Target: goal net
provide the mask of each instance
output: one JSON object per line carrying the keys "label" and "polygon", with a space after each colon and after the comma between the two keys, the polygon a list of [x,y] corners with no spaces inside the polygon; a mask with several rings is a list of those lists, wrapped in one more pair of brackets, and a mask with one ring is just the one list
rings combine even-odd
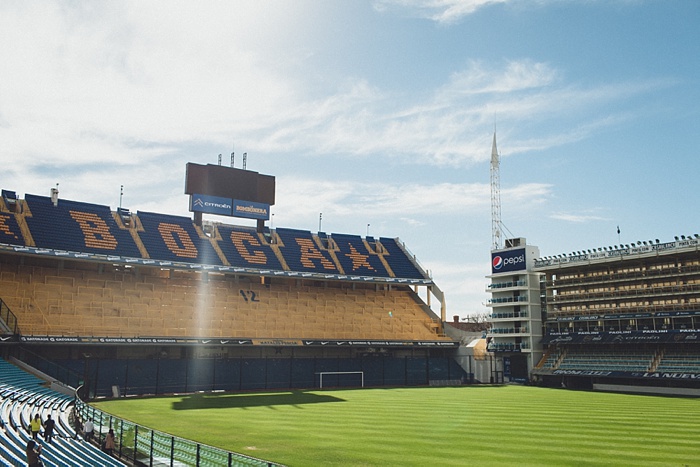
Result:
{"label": "goal net", "polygon": [[352,385],[364,387],[364,371],[324,371],[315,373],[319,376],[319,386],[322,390],[324,387],[324,376],[326,381],[326,385],[338,385],[340,379],[339,375],[353,375],[350,377],[341,379],[345,382],[352,381]]}

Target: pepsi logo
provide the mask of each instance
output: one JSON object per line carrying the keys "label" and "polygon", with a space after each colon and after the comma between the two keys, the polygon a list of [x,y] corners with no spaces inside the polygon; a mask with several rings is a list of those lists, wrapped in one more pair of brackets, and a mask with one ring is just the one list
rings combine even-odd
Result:
{"label": "pepsi logo", "polygon": [[495,256],[492,261],[492,266],[494,270],[498,270],[502,268],[503,264],[503,258],[500,256]]}
{"label": "pepsi logo", "polygon": [[492,260],[492,271],[511,271],[525,268],[525,255],[524,251],[520,250],[520,251],[514,253],[518,256],[513,256],[512,253],[509,253],[504,256],[498,255],[494,256]]}

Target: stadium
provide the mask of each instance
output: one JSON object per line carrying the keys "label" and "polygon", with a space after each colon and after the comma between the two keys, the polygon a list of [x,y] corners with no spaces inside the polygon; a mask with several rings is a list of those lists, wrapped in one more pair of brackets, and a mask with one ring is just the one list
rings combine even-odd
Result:
{"label": "stadium", "polygon": [[[274,465],[267,461],[176,438],[100,411],[83,401],[151,395],[318,389],[453,386],[478,383],[522,383],[546,386],[628,392],[697,395],[700,377],[700,359],[696,344],[700,294],[700,264],[698,235],[664,243],[650,241],[545,258],[523,238],[506,238],[505,247],[493,249],[490,292],[491,326],[488,332],[467,333],[463,324],[447,322],[444,294],[400,239],[307,231],[266,225],[275,197],[275,177],[219,165],[187,164],[185,193],[189,195],[192,218],[61,199],[56,188],[49,197],[3,190],[0,202],[0,291],[2,342],[3,370],[0,416],[5,429],[0,439],[10,465],[19,465],[29,436],[24,430],[33,413],[53,414],[66,449],[47,447],[47,465],[114,465],[99,450],[75,444],[85,420],[94,419],[101,439],[110,427],[118,433],[119,458],[129,463],[176,465]],[[254,226],[204,220],[203,214],[247,218]]]}
{"label": "stadium", "polygon": [[[3,190],[0,207],[0,289],[3,357],[11,357],[79,391],[83,398],[222,391],[237,391],[300,388],[413,386],[473,382],[472,359],[454,359],[460,340],[446,336],[444,295],[398,238],[379,238],[268,227],[270,205],[274,204],[274,177],[219,165],[187,164],[185,193],[189,194],[193,218],[130,210],[59,198],[57,188],[48,196],[26,194],[22,199],[12,190]],[[202,220],[205,213],[254,219],[252,227]],[[3,417],[13,426],[26,426],[20,413],[15,421],[10,409]],[[433,300],[440,302],[440,316],[430,308]]]}

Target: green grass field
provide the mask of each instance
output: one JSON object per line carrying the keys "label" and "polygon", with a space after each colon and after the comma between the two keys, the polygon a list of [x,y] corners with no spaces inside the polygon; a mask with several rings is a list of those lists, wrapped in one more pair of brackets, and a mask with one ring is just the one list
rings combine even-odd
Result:
{"label": "green grass field", "polygon": [[512,465],[589,466],[609,465],[672,466],[700,465],[700,399],[627,395],[515,386],[491,387],[459,387],[371,389],[275,392],[214,395],[209,394],[107,401],[95,403],[98,408],[146,426],[211,445],[292,466],[417,466]]}

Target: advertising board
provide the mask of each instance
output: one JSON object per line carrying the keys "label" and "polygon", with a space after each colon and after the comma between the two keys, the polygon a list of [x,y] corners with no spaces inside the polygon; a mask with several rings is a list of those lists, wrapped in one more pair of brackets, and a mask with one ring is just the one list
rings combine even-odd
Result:
{"label": "advertising board", "polygon": [[526,270],[526,253],[524,248],[520,249],[510,250],[495,252],[492,253],[492,274]]}

